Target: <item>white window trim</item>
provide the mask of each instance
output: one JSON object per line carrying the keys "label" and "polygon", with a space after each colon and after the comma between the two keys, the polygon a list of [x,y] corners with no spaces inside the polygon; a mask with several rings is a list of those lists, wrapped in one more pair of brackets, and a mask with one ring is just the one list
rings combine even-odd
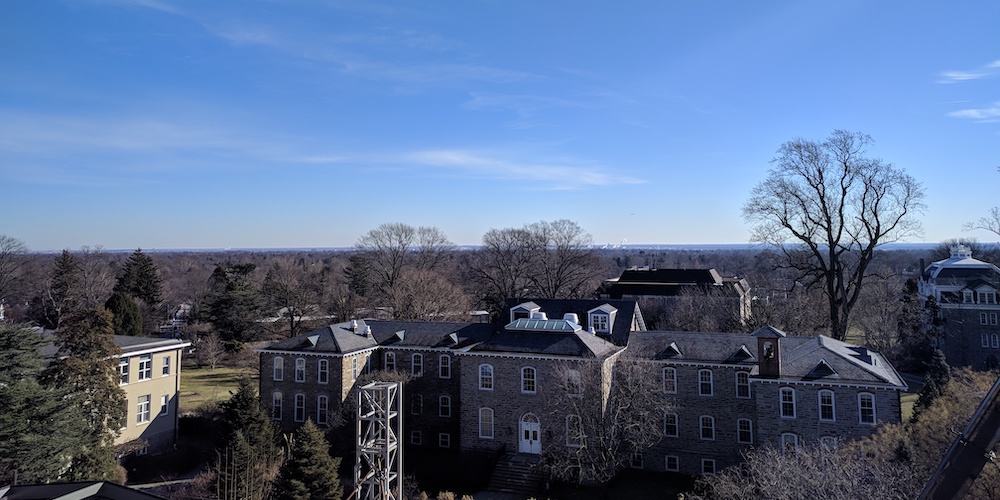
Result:
{"label": "white window trim", "polygon": [[[533,367],[527,366],[521,368],[521,393],[526,394],[537,394],[537,370]],[[526,383],[530,381],[532,388],[526,388]],[[531,376],[529,379],[525,376],[530,370]]]}
{"label": "white window trim", "polygon": [[322,384],[329,384],[329,360],[323,359],[319,359],[317,366],[317,383]]}
{"label": "white window trim", "polygon": [[[713,416],[705,415],[701,415],[699,418],[699,436],[701,440],[709,440],[713,441],[716,439],[716,435],[715,420]],[[704,432],[707,427],[711,430],[711,437],[705,437],[705,432]],[[708,427],[705,426],[705,419],[709,419],[711,425]]]}
{"label": "white window trim", "polygon": [[423,372],[423,355],[420,353],[411,353],[411,375],[416,376],[422,376]]}
{"label": "white window trim", "polygon": [[[750,399],[752,396],[750,383],[749,372],[743,371],[737,371],[735,375],[736,393],[736,397],[740,399]],[[746,383],[741,385],[740,380],[741,375],[746,379]],[[745,387],[746,395],[740,395],[740,389]]]}
{"label": "white window trim", "polygon": [[160,402],[160,411],[158,415],[169,415],[170,400],[169,395],[161,395]]}
{"label": "white window trim", "polygon": [[[859,423],[863,425],[874,425],[877,421],[876,399],[874,393],[862,392],[858,394],[858,415]],[[866,396],[870,397],[871,405],[871,422],[864,420],[864,408],[863,401]]]}
{"label": "white window trim", "polygon": [[441,448],[450,448],[450,437],[451,437],[450,433],[438,433],[438,446]]}
{"label": "white window trim", "polygon": [[[293,403],[293,420],[296,422],[305,422],[307,413],[306,404],[306,400],[305,395],[301,393],[294,394]],[[301,416],[299,411],[301,408]],[[301,401],[301,405],[299,404]]]}
{"label": "white window trim", "polygon": [[306,362],[305,358],[295,358],[295,383],[301,383],[306,381]]}
{"label": "white window trim", "polygon": [[451,403],[451,399],[450,395],[443,395],[439,397],[439,417],[451,418],[452,414]]}
{"label": "white window trim", "polygon": [[[147,425],[151,420],[151,395],[149,394],[138,396],[137,403],[136,425]],[[145,403],[143,402],[143,398],[145,398]]]}
{"label": "white window trim", "polygon": [[[700,369],[698,372],[698,392],[699,396],[709,397],[714,396],[714,375],[712,370],[708,369]],[[702,380],[702,375],[707,373],[708,377],[707,383],[708,387],[708,393],[703,392],[703,387],[706,382]]]}
{"label": "white window trim", "polygon": [[[664,467],[665,471],[670,472],[678,472],[680,463],[679,457],[675,455],[666,455],[664,458]],[[672,468],[670,465],[670,459],[673,459],[674,465]]]}
{"label": "white window trim", "polygon": [[386,352],[384,356],[384,366],[387,371],[394,371],[396,368],[396,359],[395,352]]}
{"label": "white window trim", "polygon": [[[490,364],[480,364],[478,373],[479,377],[479,390],[491,391],[495,388],[494,379],[494,367]],[[488,370],[488,374],[484,374],[484,369]]]}
{"label": "white window trim", "polygon": [[[818,420],[825,422],[836,422],[836,396],[833,390],[824,389],[819,391],[817,395],[818,411]],[[830,400],[831,418],[823,418],[823,394],[830,394]]]}
{"label": "white window trim", "polygon": [[439,356],[439,378],[444,379],[451,379],[451,372],[452,368],[451,363],[451,358],[448,354],[443,354]]}
{"label": "white window trim", "polygon": [[273,420],[282,420],[283,416],[283,393],[279,391],[273,391],[272,396],[271,415]]}
{"label": "white window trim", "polygon": [[153,354],[143,354],[138,357],[139,359],[137,375],[137,381],[144,381],[152,379],[152,374]]}
{"label": "white window trim", "polygon": [[317,425],[324,425],[328,423],[329,407],[329,398],[325,395],[318,395],[317,398]]}
{"label": "white window trim", "polygon": [[[492,408],[483,407],[479,409],[478,416],[478,430],[479,438],[484,439],[495,439],[495,413]],[[489,418],[489,425],[488,429],[484,429],[484,414],[488,414]],[[488,433],[484,433],[484,430],[488,430]]]}
{"label": "white window trim", "polygon": [[[662,384],[663,392],[669,394],[677,394],[677,372],[676,368],[670,367],[665,367],[662,371]],[[668,389],[668,381],[670,381],[672,389]]]}
{"label": "white window trim", "polygon": [[275,381],[283,381],[283,357],[279,356],[273,357],[273,370],[272,379]]}
{"label": "white window trim", "polygon": [[[797,416],[797,410],[795,394],[795,389],[790,387],[781,387],[779,390],[779,417],[786,419],[795,419]],[[785,401],[784,397],[787,390],[791,395],[791,415],[787,415],[785,411]]]}
{"label": "white window trim", "polygon": [[[717,470],[716,460],[712,459],[702,458],[701,461],[701,469],[702,475],[711,476],[715,475],[718,471]],[[708,466],[709,464],[711,467],[711,472],[707,472]]]}
{"label": "white window trim", "polygon": [[171,360],[172,356],[164,356],[161,371],[161,377],[166,377],[171,375],[172,371]]}
{"label": "white window trim", "polygon": [[[675,413],[664,413],[664,437],[672,437],[674,438],[679,437],[679,416]],[[670,433],[668,430],[668,424],[667,422],[669,417],[673,417],[673,422],[674,432]]]}

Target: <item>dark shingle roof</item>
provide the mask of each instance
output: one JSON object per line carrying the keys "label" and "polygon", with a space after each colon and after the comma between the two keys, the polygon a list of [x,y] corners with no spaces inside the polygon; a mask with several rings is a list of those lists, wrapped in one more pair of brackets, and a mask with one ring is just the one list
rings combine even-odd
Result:
{"label": "dark shingle roof", "polygon": [[108,482],[74,482],[37,485],[17,485],[6,487],[0,487],[0,498],[7,500],[51,500],[55,499],[78,500],[104,499],[113,500],[155,500],[164,498],[155,495]]}
{"label": "dark shingle roof", "polygon": [[614,344],[623,345],[627,342],[631,331],[633,318],[637,319],[640,325],[639,330],[645,330],[645,325],[639,308],[634,300],[582,299],[507,299],[506,308],[498,319],[498,327],[502,327],[510,322],[509,311],[515,306],[529,302],[539,307],[541,312],[546,313],[547,317],[553,319],[563,318],[567,313],[575,313],[578,317],[580,326],[585,331],[590,329],[588,312],[603,305],[608,304],[617,309],[614,323],[611,327],[611,334],[607,336]]}
{"label": "dark shingle roof", "polygon": [[[334,324],[311,331],[299,336],[275,342],[263,350],[273,350],[303,352],[334,353],[343,354],[376,346],[372,335],[361,335],[365,330],[367,325],[363,321]],[[351,327],[356,324],[357,328],[353,332]]]}
{"label": "dark shingle roof", "polygon": [[523,331],[512,330],[502,332],[483,342],[471,348],[470,352],[502,352],[576,357],[583,358],[604,358],[622,349],[622,348],[585,331],[567,332]]}
{"label": "dark shingle roof", "polygon": [[293,338],[274,342],[263,350],[334,353],[344,354],[381,345],[391,345],[401,347],[437,347],[460,348],[487,338],[495,332],[495,325],[486,323],[446,323],[403,321],[359,320],[355,322],[345,322],[323,327]]}

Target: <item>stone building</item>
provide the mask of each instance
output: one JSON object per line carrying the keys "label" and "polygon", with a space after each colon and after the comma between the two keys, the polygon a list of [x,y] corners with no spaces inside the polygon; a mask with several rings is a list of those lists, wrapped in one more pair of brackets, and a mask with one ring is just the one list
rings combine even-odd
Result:
{"label": "stone building", "polygon": [[943,324],[942,348],[950,366],[968,366],[979,370],[1000,368],[1000,325],[998,321],[1000,310],[997,291],[1000,286],[1000,267],[973,258],[970,249],[963,245],[957,245],[952,248],[950,258],[931,263],[923,272],[918,282],[918,292],[924,303],[928,297],[933,297],[939,305]]}

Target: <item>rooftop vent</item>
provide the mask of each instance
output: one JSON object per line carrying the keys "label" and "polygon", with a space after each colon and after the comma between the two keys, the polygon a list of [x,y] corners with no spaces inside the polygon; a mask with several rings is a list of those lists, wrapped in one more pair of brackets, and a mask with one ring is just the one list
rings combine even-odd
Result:
{"label": "rooftop vent", "polygon": [[578,324],[580,324],[579,317],[576,313],[565,313],[563,317],[564,320],[572,322]]}
{"label": "rooftop vent", "polygon": [[364,337],[369,337],[371,334],[372,330],[370,326],[366,325],[364,329],[363,328],[360,334],[360,335]]}
{"label": "rooftop vent", "polygon": [[349,328],[352,332],[357,332],[358,327],[358,323],[357,320],[351,320]]}
{"label": "rooftop vent", "polygon": [[542,320],[544,321],[548,319],[546,313],[544,312],[533,312],[530,319],[537,320]]}

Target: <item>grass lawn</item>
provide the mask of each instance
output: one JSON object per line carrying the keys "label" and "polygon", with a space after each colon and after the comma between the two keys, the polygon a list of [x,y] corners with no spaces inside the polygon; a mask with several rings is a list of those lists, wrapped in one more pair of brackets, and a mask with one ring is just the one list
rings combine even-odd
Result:
{"label": "grass lawn", "polygon": [[199,368],[195,364],[185,365],[181,373],[180,392],[180,413],[190,412],[206,404],[215,403],[220,403],[229,399],[231,391],[235,392],[239,379],[245,374],[241,369],[222,366],[218,366],[213,370],[208,367]]}

